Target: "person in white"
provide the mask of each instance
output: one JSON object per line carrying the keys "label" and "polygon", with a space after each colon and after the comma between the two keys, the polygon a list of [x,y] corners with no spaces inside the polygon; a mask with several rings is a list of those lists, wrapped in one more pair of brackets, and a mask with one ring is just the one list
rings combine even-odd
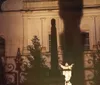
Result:
{"label": "person in white", "polygon": [[72,74],[72,68],[74,64],[68,65],[68,62],[67,64],[66,62],[64,67],[62,64],[59,64],[60,66],[63,70],[63,74],[65,77],[65,85],[72,85],[70,81]]}

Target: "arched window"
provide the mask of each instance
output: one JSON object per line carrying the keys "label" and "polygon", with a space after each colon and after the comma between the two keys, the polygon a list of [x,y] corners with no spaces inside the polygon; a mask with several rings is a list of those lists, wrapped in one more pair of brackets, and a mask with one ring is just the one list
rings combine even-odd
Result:
{"label": "arched window", "polygon": [[1,37],[0,38],[0,57],[3,56],[5,56],[5,39]]}

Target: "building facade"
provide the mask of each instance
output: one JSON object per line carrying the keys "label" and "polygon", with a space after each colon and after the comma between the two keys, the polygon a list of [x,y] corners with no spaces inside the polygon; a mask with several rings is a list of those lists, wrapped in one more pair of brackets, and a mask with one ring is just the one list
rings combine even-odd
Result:
{"label": "building facade", "polygon": [[[60,10],[59,2],[61,1],[55,0],[8,0],[3,3],[1,8],[2,8],[3,11],[0,14],[0,42],[1,50],[0,48],[1,55],[10,56],[16,56],[17,50],[19,48],[21,49],[21,53],[23,54],[27,54],[27,50],[26,47],[31,44],[31,40],[33,37],[34,36],[38,36],[39,40],[40,38],[40,43],[45,52],[50,52],[51,34],[51,20],[54,19],[56,23],[55,24],[57,32],[57,48],[60,53],[61,49],[61,41],[60,36],[64,31],[64,22],[59,12]],[[83,41],[84,49],[87,50],[91,50],[93,49],[93,45],[97,44],[97,43],[100,39],[100,23],[99,25],[100,19],[100,1],[98,0],[85,0],[81,2],[82,7],[83,6],[81,11],[75,12],[76,15],[81,13],[82,14],[81,17],[79,27],[83,37]],[[78,3],[73,0],[70,3],[69,1],[63,2],[67,4]],[[70,23],[70,27],[71,25],[73,27],[74,22]],[[71,16],[70,16],[69,20],[72,19]],[[91,84],[87,82],[87,85],[89,85]],[[87,73],[86,75],[91,72],[85,72]],[[63,15],[66,16],[68,16],[67,15]],[[73,30],[75,31],[74,28]],[[74,21],[73,19],[72,21]]]}
{"label": "building facade", "polygon": [[[63,31],[64,30],[63,21],[60,16],[59,13],[59,8],[58,1],[56,0],[52,1],[48,0],[40,1],[41,0],[37,1],[31,0],[32,1],[25,0],[27,1],[18,1],[6,0],[2,5],[2,10],[5,12],[0,13],[0,21],[1,25],[0,30],[1,30],[0,32],[1,38],[2,36],[5,40],[5,55],[14,55],[12,56],[16,55],[16,51],[19,46],[22,49],[26,47],[27,45],[31,43],[31,40],[34,35],[36,35],[39,37],[41,45],[46,48],[46,51],[49,51],[49,38],[51,30],[51,19],[53,19],[53,17],[56,21],[57,35],[57,39],[58,49],[60,46],[60,40],[59,36]],[[93,46],[98,40],[99,42],[99,34],[100,36],[99,29],[99,7],[98,3],[100,3],[99,0],[95,0],[91,2],[88,0],[89,1],[84,0],[83,6],[84,6],[82,11],[83,13],[83,15],[80,22],[80,28],[81,32],[85,32],[89,34],[89,42],[90,48],[91,50]]]}

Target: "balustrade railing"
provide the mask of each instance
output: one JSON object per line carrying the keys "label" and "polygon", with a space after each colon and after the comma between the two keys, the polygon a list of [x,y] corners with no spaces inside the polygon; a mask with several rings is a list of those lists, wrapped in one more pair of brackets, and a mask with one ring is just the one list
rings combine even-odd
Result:
{"label": "balustrade railing", "polygon": [[[24,72],[21,68],[21,55],[17,55],[19,56],[10,56],[4,57],[5,61],[5,65],[4,63],[5,67],[5,72],[7,80],[7,85],[19,85],[23,82],[23,78]],[[93,85],[94,83],[95,72],[95,68],[94,65],[95,67],[96,57],[94,57],[92,53],[90,52],[92,51],[87,51],[89,52],[85,52],[84,55],[84,66],[85,80],[84,78],[85,82],[85,85]],[[50,56],[50,53],[49,54]]]}
{"label": "balustrade railing", "polygon": [[6,80],[7,85],[13,84],[11,85],[17,85],[17,73],[18,73],[16,69],[16,65],[15,58],[17,57],[13,56],[9,56],[5,57],[5,63],[4,61],[5,70],[6,78],[7,82]]}

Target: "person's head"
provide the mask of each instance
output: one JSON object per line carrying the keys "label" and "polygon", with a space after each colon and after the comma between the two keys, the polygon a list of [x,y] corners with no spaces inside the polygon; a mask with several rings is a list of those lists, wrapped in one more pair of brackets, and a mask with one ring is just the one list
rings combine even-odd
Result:
{"label": "person's head", "polygon": [[68,66],[68,63],[65,63],[65,66]]}

